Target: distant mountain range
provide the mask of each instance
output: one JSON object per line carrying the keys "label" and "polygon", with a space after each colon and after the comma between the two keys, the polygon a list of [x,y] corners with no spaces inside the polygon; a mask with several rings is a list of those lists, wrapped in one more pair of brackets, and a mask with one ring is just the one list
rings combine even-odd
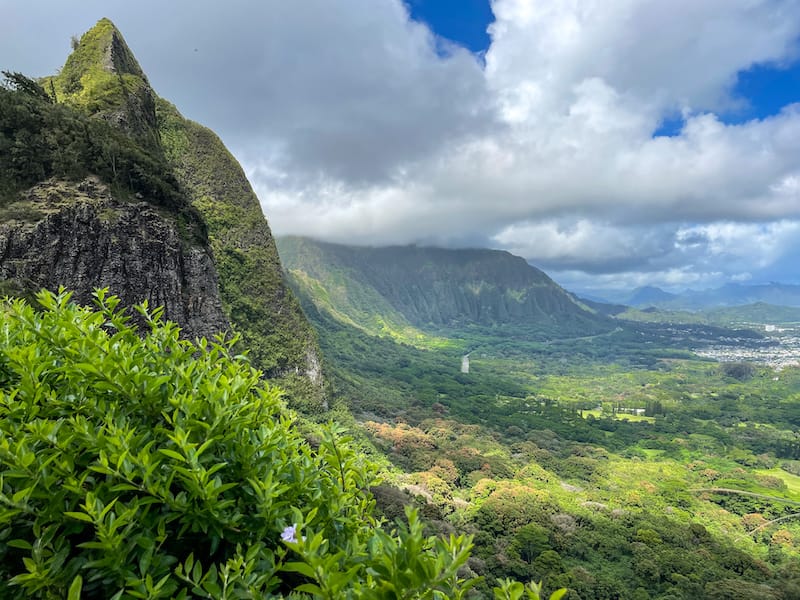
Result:
{"label": "distant mountain range", "polygon": [[760,303],[781,306],[800,307],[800,285],[773,283],[757,285],[746,285],[730,283],[718,288],[702,290],[688,290],[678,293],[667,292],[657,287],[649,286],[637,288],[630,293],[607,293],[599,292],[589,293],[585,296],[594,301],[622,304],[638,308],[656,307],[662,309],[695,311],[723,307],[729,307]]}
{"label": "distant mountain range", "polygon": [[607,318],[564,290],[544,273],[521,258],[502,251],[481,249],[456,250],[415,246],[357,247],[320,242],[300,237],[284,237],[277,240],[281,260],[288,273],[290,283],[302,300],[346,323],[374,334],[388,334],[398,337],[413,335],[413,331],[435,331],[443,328],[488,327],[503,325],[526,326],[540,330],[581,332],[607,329],[611,327]]}

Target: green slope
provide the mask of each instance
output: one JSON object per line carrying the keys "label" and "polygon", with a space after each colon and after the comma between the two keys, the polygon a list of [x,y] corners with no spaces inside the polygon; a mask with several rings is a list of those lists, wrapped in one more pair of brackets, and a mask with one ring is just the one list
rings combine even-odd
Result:
{"label": "green slope", "polygon": [[483,329],[509,326],[525,330],[532,335],[595,333],[613,328],[608,321],[577,302],[542,272],[509,253],[484,249],[454,250],[410,246],[377,248],[336,245],[297,237],[279,238],[278,244],[282,259],[297,289],[310,297],[317,306],[344,322],[353,324],[373,334],[390,333],[403,340],[410,327],[429,333],[440,333],[469,328]]}
{"label": "green slope", "polygon": [[236,329],[240,332],[254,362],[271,376],[276,377],[298,397],[310,392],[317,403],[323,403],[321,370],[316,339],[296,300],[284,281],[279,257],[272,235],[257,198],[238,163],[212,131],[181,116],[175,107],[160,98],[157,102],[158,125],[164,151],[179,180],[185,187],[208,226],[210,242],[220,277],[220,290],[224,307]]}
{"label": "green slope", "polygon": [[338,260],[327,245],[321,245],[304,238],[296,237],[284,237],[277,240],[281,256],[288,271],[290,282],[297,292],[320,310],[340,322],[356,328],[368,334],[388,337],[420,347],[437,347],[451,345],[448,341],[425,332],[411,324],[404,314],[398,310],[362,275],[357,267],[351,265],[345,260]]}
{"label": "green slope", "polygon": [[723,307],[690,312],[679,310],[672,310],[661,308],[651,308],[644,310],[630,308],[616,315],[621,319],[646,322],[702,323],[708,323],[722,326],[743,325],[784,325],[800,323],[800,308],[788,306],[781,306],[759,302],[740,306]]}

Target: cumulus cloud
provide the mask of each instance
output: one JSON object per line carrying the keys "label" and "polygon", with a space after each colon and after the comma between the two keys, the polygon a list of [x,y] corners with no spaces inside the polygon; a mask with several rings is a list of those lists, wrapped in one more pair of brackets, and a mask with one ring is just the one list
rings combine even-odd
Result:
{"label": "cumulus cloud", "polygon": [[595,273],[605,273],[622,271],[642,265],[657,262],[670,252],[673,240],[669,232],[657,227],[626,228],[586,219],[561,219],[516,223],[504,229],[493,238],[495,244],[508,249],[513,253],[524,256],[538,256],[538,264],[547,269],[566,270],[578,268]]}
{"label": "cumulus cloud", "polygon": [[748,268],[762,269],[768,267],[783,256],[795,246],[800,235],[800,221],[783,220],[776,222],[763,224],[753,223],[718,222],[705,225],[697,225],[682,227],[676,233],[676,249],[682,251],[691,249],[703,251],[701,255],[707,262],[725,264],[727,268],[733,271]]}
{"label": "cumulus cloud", "polygon": [[[284,184],[312,185],[322,179],[346,182],[350,186],[395,178],[407,162],[422,160],[441,146],[488,129],[492,120],[480,59],[463,48],[439,43],[427,26],[410,20],[407,8],[400,0],[370,0],[279,2],[176,0],[166,3],[145,0],[135,3],[110,3],[97,0],[38,0],[27,5],[1,0],[0,20],[4,22],[0,48],[11,63],[2,68],[17,68],[33,75],[47,75],[60,66],[68,53],[70,34],[80,34],[102,16],[109,16],[122,31],[158,93],[176,103],[186,115],[216,130],[247,164],[267,163],[272,172],[281,174]],[[43,53],[43,44],[53,49]]]}
{"label": "cumulus cloud", "polygon": [[[159,93],[175,102],[186,115],[216,129],[243,162],[275,232],[303,234],[350,244],[428,243],[503,247],[576,282],[588,276],[597,282],[684,284],[781,273],[786,276],[800,215],[800,105],[791,105],[769,118],[732,124],[747,100],[734,95],[738,75],[755,66],[787,66],[798,58],[800,4],[789,0],[492,0],[495,22],[490,26],[491,44],[482,61],[462,48],[442,43],[425,25],[412,21],[402,0],[366,0],[251,3],[177,0],[169,3],[58,2],[14,3],[0,1],[0,21],[15,24],[0,40],[0,53],[22,71],[28,54],[41,75],[40,57],[53,54],[60,62],[69,38],[106,14],[119,25]],[[664,120],[679,117],[683,126],[677,136],[653,136]],[[26,31],[37,31],[37,49],[31,48]],[[41,47],[62,40],[50,53]]]}
{"label": "cumulus cloud", "polygon": [[[288,201],[277,218],[290,232],[309,233],[337,241],[368,243],[436,241],[442,244],[481,238],[559,272],[628,273],[628,280],[649,278],[671,284],[738,276],[775,264],[786,245],[763,243],[800,215],[800,109],[796,104],[769,118],[733,125],[724,121],[742,100],[731,95],[737,74],[755,65],[787,63],[796,56],[800,17],[796,3],[784,1],[687,1],[668,3],[644,0],[585,0],[581,2],[497,0],[483,80],[495,108],[490,130],[474,132],[440,148],[436,156],[405,165],[398,180],[331,195],[328,181],[311,199],[295,205],[303,214],[293,214]],[[653,137],[661,122],[677,111],[685,119],[679,136]],[[739,232],[728,252],[719,251],[723,230]],[[257,177],[269,215],[271,181]],[[704,235],[705,243],[687,244],[691,233]]]}
{"label": "cumulus cloud", "polygon": [[[324,0],[308,0],[301,3],[292,2],[249,4],[243,29],[222,58],[215,58],[216,46],[208,47],[221,90],[217,95],[220,108],[214,117],[227,131],[247,162],[256,163],[264,156],[272,167],[280,170],[286,181],[300,187],[321,177],[326,187],[332,179],[354,186],[400,178],[405,164],[425,159],[444,144],[456,143],[462,136],[482,131],[491,119],[480,62],[469,51],[453,46],[443,56],[429,28],[409,20],[405,6],[398,1],[353,0],[337,4]],[[231,70],[227,65],[240,59],[242,39],[246,45],[245,65]],[[215,11],[226,14],[229,5],[216,3]],[[236,111],[225,109],[235,103]]]}
{"label": "cumulus cloud", "polygon": [[798,32],[796,3],[791,0],[676,0],[669,2],[658,0],[582,0],[578,2],[517,0],[494,0],[493,7],[497,20],[492,27],[494,44],[487,56],[487,73],[497,88],[512,98],[515,90],[538,89],[544,99],[558,99],[552,109],[566,108],[560,100],[569,95],[575,84],[598,78],[620,94],[635,98],[641,112],[657,117],[660,109],[712,110],[729,107],[732,100],[729,94],[738,72],[754,64],[780,63],[794,56]]}

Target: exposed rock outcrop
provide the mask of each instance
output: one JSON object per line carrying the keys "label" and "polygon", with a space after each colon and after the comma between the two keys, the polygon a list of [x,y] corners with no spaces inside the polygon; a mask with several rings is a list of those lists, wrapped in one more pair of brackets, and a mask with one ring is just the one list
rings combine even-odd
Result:
{"label": "exposed rock outcrop", "polygon": [[0,278],[10,285],[29,290],[64,287],[75,292],[74,300],[88,304],[96,288],[107,287],[128,306],[146,299],[151,307],[164,306],[166,318],[178,322],[187,336],[210,336],[229,328],[220,303],[216,270],[209,250],[178,223],[174,216],[144,201],[127,202],[115,198],[104,184],[94,178],[79,183],[55,181],[43,182],[25,193],[17,204],[17,213],[25,215],[25,219],[9,219],[0,224]]}

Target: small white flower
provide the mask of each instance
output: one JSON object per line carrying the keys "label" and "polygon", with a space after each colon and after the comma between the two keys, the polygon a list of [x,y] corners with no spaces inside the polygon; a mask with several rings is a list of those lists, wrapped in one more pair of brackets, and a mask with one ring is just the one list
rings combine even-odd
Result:
{"label": "small white flower", "polygon": [[290,525],[285,528],[282,533],[281,536],[282,541],[290,543],[297,543],[298,541],[297,536],[296,538],[297,529],[295,525]]}

